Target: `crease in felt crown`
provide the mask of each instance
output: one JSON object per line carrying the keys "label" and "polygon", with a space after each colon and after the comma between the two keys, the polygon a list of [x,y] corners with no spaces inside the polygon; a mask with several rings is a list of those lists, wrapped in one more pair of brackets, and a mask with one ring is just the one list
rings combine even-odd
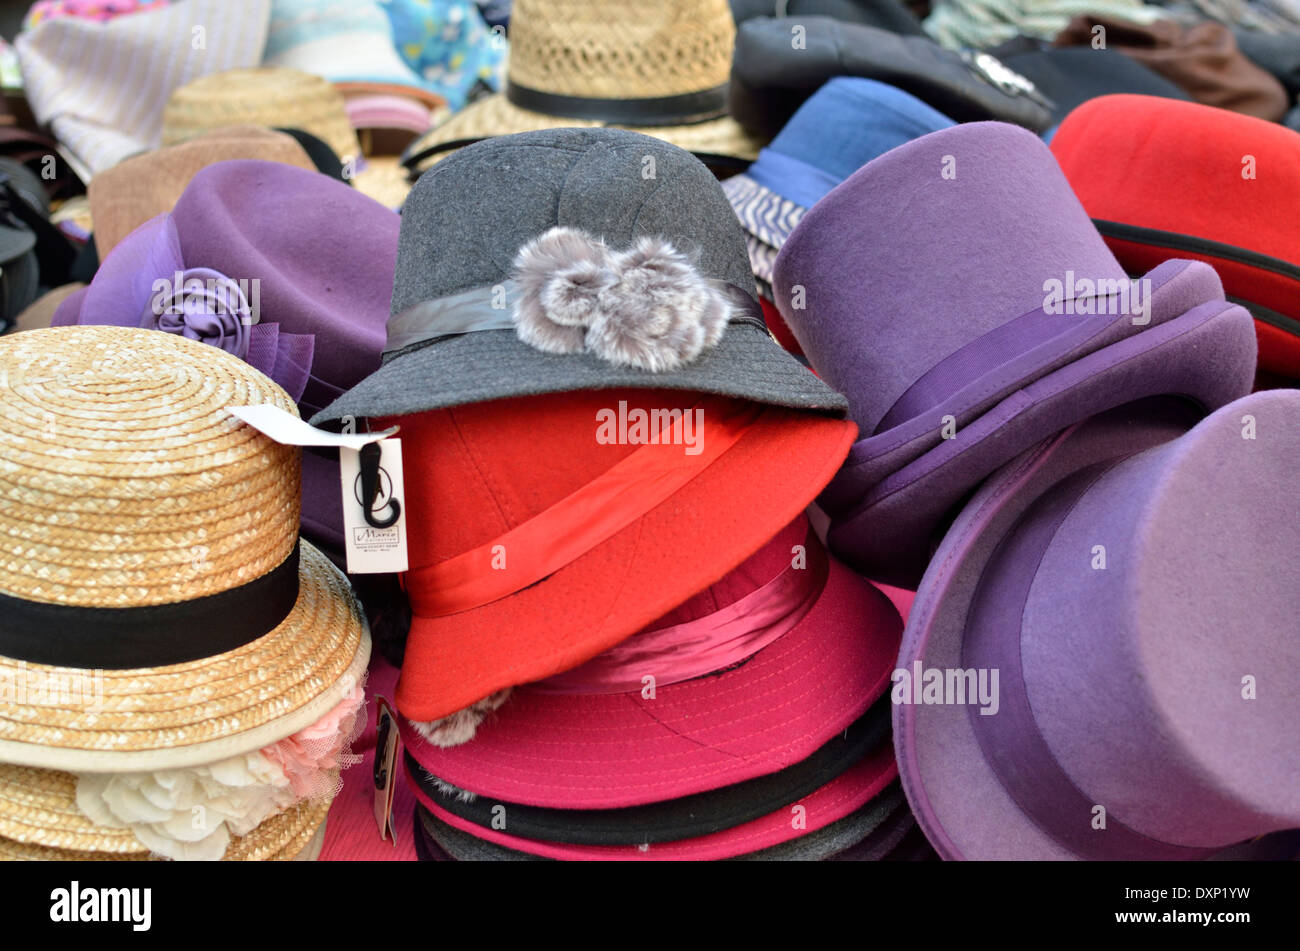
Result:
{"label": "crease in felt crown", "polygon": [[554,227],[522,247],[514,260],[514,278],[520,290],[511,313],[519,339],[540,350],[563,355],[588,351],[613,364],[660,372],[678,369],[720,342],[733,308],[724,293],[697,269],[691,259],[662,237],[642,236],[626,251],[614,251],[581,229]]}

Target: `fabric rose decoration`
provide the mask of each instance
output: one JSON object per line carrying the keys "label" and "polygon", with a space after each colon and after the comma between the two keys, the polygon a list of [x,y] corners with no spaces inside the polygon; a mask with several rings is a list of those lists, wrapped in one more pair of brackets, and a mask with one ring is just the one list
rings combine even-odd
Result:
{"label": "fabric rose decoration", "polygon": [[241,359],[247,359],[253,317],[248,298],[240,284],[211,268],[191,268],[176,273],[173,279],[155,280],[148,307],[141,317],[140,327],[173,333],[219,348]]}
{"label": "fabric rose decoration", "polygon": [[341,786],[340,770],[359,761],[361,757],[346,752],[364,724],[364,689],[359,685],[318,721],[289,737],[262,749],[203,766],[152,772],[78,775],[75,801],[80,812],[99,826],[130,829],[137,839],[155,854],[174,860],[220,861],[234,837],[248,834],[261,823],[303,801],[334,797]]}

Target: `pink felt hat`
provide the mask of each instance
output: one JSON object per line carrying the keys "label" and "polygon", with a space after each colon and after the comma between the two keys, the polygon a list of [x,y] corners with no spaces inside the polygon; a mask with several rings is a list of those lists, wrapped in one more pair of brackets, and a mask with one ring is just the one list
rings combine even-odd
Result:
{"label": "pink felt hat", "polygon": [[[1239,399],[1198,422],[1199,408],[1161,397],[1120,407],[1064,431],[1009,462],[972,497],[952,526],[925,575],[906,630],[893,694],[895,743],[904,790],[923,830],[943,858],[977,860],[1200,859],[1272,831],[1300,826],[1300,654],[1295,636],[1300,594],[1289,569],[1300,561],[1300,503],[1294,490],[1294,466],[1300,455],[1300,392],[1274,389]],[[978,706],[947,691],[951,671],[998,672],[997,703]]]}
{"label": "pink felt hat", "polygon": [[554,859],[576,861],[707,861],[727,859],[787,842],[816,831],[849,815],[883,791],[898,775],[891,748],[884,746],[801,800],[747,823],[695,838],[647,846],[590,846],[559,844],[521,838],[501,831],[483,827],[446,811],[413,784],[417,800],[438,819],[477,838],[519,851]]}
{"label": "pink felt hat", "polygon": [[[509,802],[558,809],[606,809],[660,802],[743,782],[803,761],[860,717],[887,688],[903,626],[896,610],[880,591],[828,556],[803,515],[731,573],[630,639],[575,670],[518,689],[480,724],[472,740],[446,748],[433,745],[403,719],[402,738],[413,758],[430,773],[452,786]],[[797,546],[802,546],[806,560],[796,561]],[[647,689],[645,677],[654,677],[654,690]]]}

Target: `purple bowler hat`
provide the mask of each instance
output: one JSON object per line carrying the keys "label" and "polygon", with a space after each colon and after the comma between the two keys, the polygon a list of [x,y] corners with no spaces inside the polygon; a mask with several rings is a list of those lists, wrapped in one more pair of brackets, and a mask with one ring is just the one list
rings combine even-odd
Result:
{"label": "purple bowler hat", "polygon": [[829,544],[839,556],[875,580],[914,588],[951,513],[979,482],[1016,454],[1083,418],[1135,399],[1158,395],[1184,396],[1209,411],[1249,392],[1256,361],[1250,315],[1225,300],[1217,274],[1205,263],[1173,259],[1132,283],[1088,218],[1044,142],[1023,129],[998,122],[960,124],[901,145],[864,166],[812,207],[787,239],[774,267],[775,301],[813,367],[828,384],[846,395],[862,436],[820,501],[831,520]]}
{"label": "purple bowler hat", "polygon": [[[1296,637],[1300,595],[1292,567],[1300,561],[1300,498],[1293,489],[1296,460],[1300,458],[1300,391],[1256,392],[1200,419],[1199,409],[1178,398],[1154,397],[1108,411],[1069,428],[1020,455],[987,480],[963,508],[927,570],[909,617],[893,688],[895,747],[905,793],[930,842],[947,859],[1199,859],[1270,832],[1300,827],[1300,651]],[[957,695],[962,680],[987,685],[982,695]]]}
{"label": "purple bowler hat", "polygon": [[[172,210],[141,225],[107,254],[89,287],[65,300],[56,312],[52,325],[103,324],[159,329],[208,343],[239,356],[283,386],[307,419],[380,367],[395,269],[400,216],[352,188],[325,175],[274,162],[235,159],[210,165],[195,175]],[[303,455],[302,531],[314,544],[337,553],[344,547],[337,461],[307,451]]]}

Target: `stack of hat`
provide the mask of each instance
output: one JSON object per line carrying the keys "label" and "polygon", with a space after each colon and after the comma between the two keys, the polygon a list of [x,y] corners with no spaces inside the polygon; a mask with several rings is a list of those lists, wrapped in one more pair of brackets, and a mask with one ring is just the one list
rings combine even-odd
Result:
{"label": "stack of hat", "polygon": [[298,540],[298,449],[277,444],[231,415],[233,406],[268,404],[293,413],[293,403],[272,381],[235,357],[185,339],[136,328],[84,327],[37,330],[0,339],[0,408],[5,506],[0,529],[0,857],[35,859],[286,859],[314,857],[361,709],[370,638],[345,578],[309,543]]}
{"label": "stack of hat", "polygon": [[366,417],[372,427],[401,427],[410,569],[403,577],[413,616],[396,694],[408,776],[423,809],[418,826],[443,851],[464,858],[510,850],[552,858],[727,858],[784,846],[779,854],[823,857],[870,839],[872,854],[885,855],[905,834],[911,821],[895,785],[886,694],[902,623],[887,597],[828,556],[802,512],[839,466],[854,434],[840,398],[777,346],[763,328],[743,240],[721,188],[698,159],[657,139],[623,130],[573,129],[519,134],[471,146],[442,161],[416,184],[404,213],[384,366],[316,418]]}

